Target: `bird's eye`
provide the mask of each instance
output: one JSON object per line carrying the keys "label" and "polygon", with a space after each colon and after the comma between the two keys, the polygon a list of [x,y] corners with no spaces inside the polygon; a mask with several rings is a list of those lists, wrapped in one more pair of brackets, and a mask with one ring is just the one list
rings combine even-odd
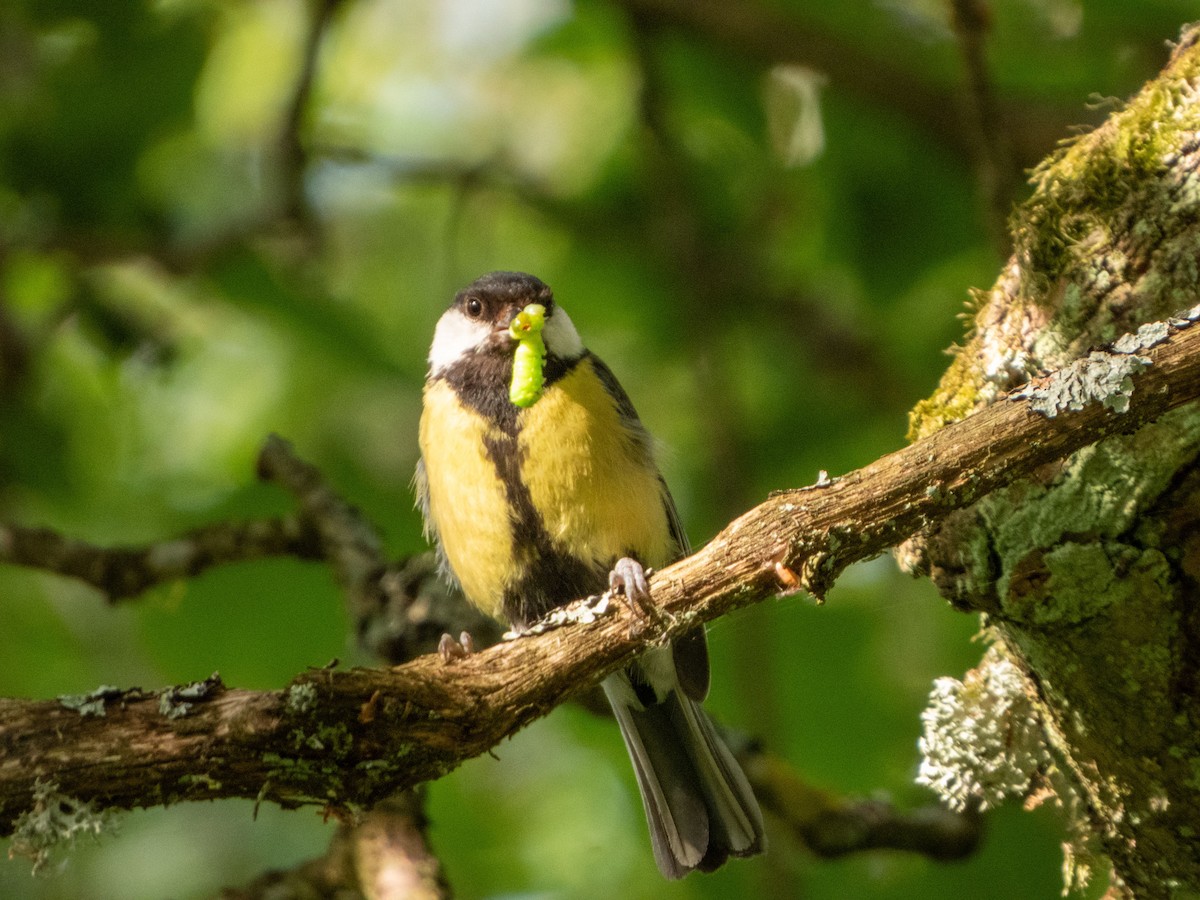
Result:
{"label": "bird's eye", "polygon": [[483,306],[482,301],[477,298],[473,297],[468,299],[465,305],[466,314],[471,318],[479,318],[483,312]]}

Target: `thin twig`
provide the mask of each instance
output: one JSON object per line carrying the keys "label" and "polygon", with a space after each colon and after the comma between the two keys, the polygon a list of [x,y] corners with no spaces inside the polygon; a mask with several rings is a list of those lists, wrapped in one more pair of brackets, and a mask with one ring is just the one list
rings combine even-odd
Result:
{"label": "thin twig", "polygon": [[[614,0],[614,4],[649,21],[694,35],[724,51],[738,53],[765,66],[796,62],[828,74],[831,92],[843,91],[900,114],[938,143],[970,159],[973,140],[958,117],[946,113],[955,108],[956,98],[914,69],[897,61],[913,59],[916,47],[899,47],[892,57],[844,40],[814,20],[805,20],[772,4],[749,2],[730,3],[723,0]],[[1076,104],[1064,105],[1025,100],[1008,102],[1003,109],[1005,120],[1022,122],[1022,129],[1014,135],[1014,161],[1020,170],[1034,165],[1081,117]]]}
{"label": "thin twig", "polygon": [[855,853],[881,849],[902,850],[941,860],[961,859],[969,855],[977,848],[982,836],[982,815],[972,810],[960,813],[935,803],[908,810],[900,809],[890,802],[877,799],[846,799],[811,785],[799,776],[787,761],[765,750],[754,749],[739,753],[739,758],[763,807],[782,823],[813,853],[826,858],[835,858]]}
{"label": "thin twig", "polygon": [[304,181],[309,159],[303,136],[304,126],[317,76],[320,50],[335,12],[341,5],[341,0],[314,0],[315,7],[305,42],[300,71],[295,83],[279,133],[284,217],[311,227],[311,222]]}
{"label": "thin twig", "polygon": [[990,80],[986,56],[986,38],[990,23],[990,8],[985,0],[952,0],[952,20],[964,60],[968,86],[969,135],[972,141],[974,165],[979,179],[989,233],[998,252],[1005,257],[1011,250],[1008,223],[1019,182],[1019,169],[1013,164],[1010,138]]}
{"label": "thin twig", "polygon": [[137,546],[103,547],[66,536],[49,529],[0,523],[0,563],[15,564],[78,579],[100,590],[111,603],[130,599],[161,583],[194,576],[216,565],[283,555],[313,560],[321,557],[316,532],[304,517],[289,515],[276,518],[206,525],[170,540]]}

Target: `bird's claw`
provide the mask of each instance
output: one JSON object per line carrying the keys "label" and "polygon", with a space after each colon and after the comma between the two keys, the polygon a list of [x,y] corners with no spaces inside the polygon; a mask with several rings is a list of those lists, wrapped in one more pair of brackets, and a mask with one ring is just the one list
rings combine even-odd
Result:
{"label": "bird's claw", "polygon": [[621,557],[615,564],[609,575],[610,592],[614,595],[623,594],[635,619],[647,619],[660,623],[669,618],[651,600],[648,576],[653,570],[645,568],[635,559],[628,557]]}
{"label": "bird's claw", "polygon": [[444,633],[439,641],[438,652],[444,663],[448,664],[454,661],[466,658],[474,652],[474,644],[473,639],[469,632],[462,631],[457,641],[450,633]]}
{"label": "bird's claw", "polygon": [[615,593],[623,593],[631,605],[636,605],[644,610],[649,602],[649,586],[645,569],[638,561],[629,557],[622,557],[615,564],[609,575],[609,589]]}

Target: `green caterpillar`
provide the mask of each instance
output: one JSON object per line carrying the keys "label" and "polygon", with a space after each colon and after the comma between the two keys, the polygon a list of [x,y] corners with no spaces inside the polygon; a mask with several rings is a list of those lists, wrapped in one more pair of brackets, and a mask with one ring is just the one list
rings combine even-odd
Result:
{"label": "green caterpillar", "polygon": [[511,402],[518,407],[528,408],[540,397],[544,383],[544,373],[543,368],[546,352],[545,344],[541,333],[545,323],[545,308],[540,304],[528,304],[514,319],[509,328],[509,333],[518,343],[515,351],[509,395]]}

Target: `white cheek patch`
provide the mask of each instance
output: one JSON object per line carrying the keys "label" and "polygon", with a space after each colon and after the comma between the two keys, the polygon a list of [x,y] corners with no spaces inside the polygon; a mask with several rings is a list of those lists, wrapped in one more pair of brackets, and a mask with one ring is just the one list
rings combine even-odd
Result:
{"label": "white cheek patch", "polygon": [[430,375],[437,375],[471,351],[483,345],[489,338],[491,329],[488,323],[469,319],[458,308],[451,308],[438,320],[429,354]]}
{"label": "white cheek patch", "polygon": [[543,337],[548,351],[563,359],[573,359],[582,355],[584,351],[584,346],[570,318],[562,307],[556,305],[546,322],[543,332]]}

